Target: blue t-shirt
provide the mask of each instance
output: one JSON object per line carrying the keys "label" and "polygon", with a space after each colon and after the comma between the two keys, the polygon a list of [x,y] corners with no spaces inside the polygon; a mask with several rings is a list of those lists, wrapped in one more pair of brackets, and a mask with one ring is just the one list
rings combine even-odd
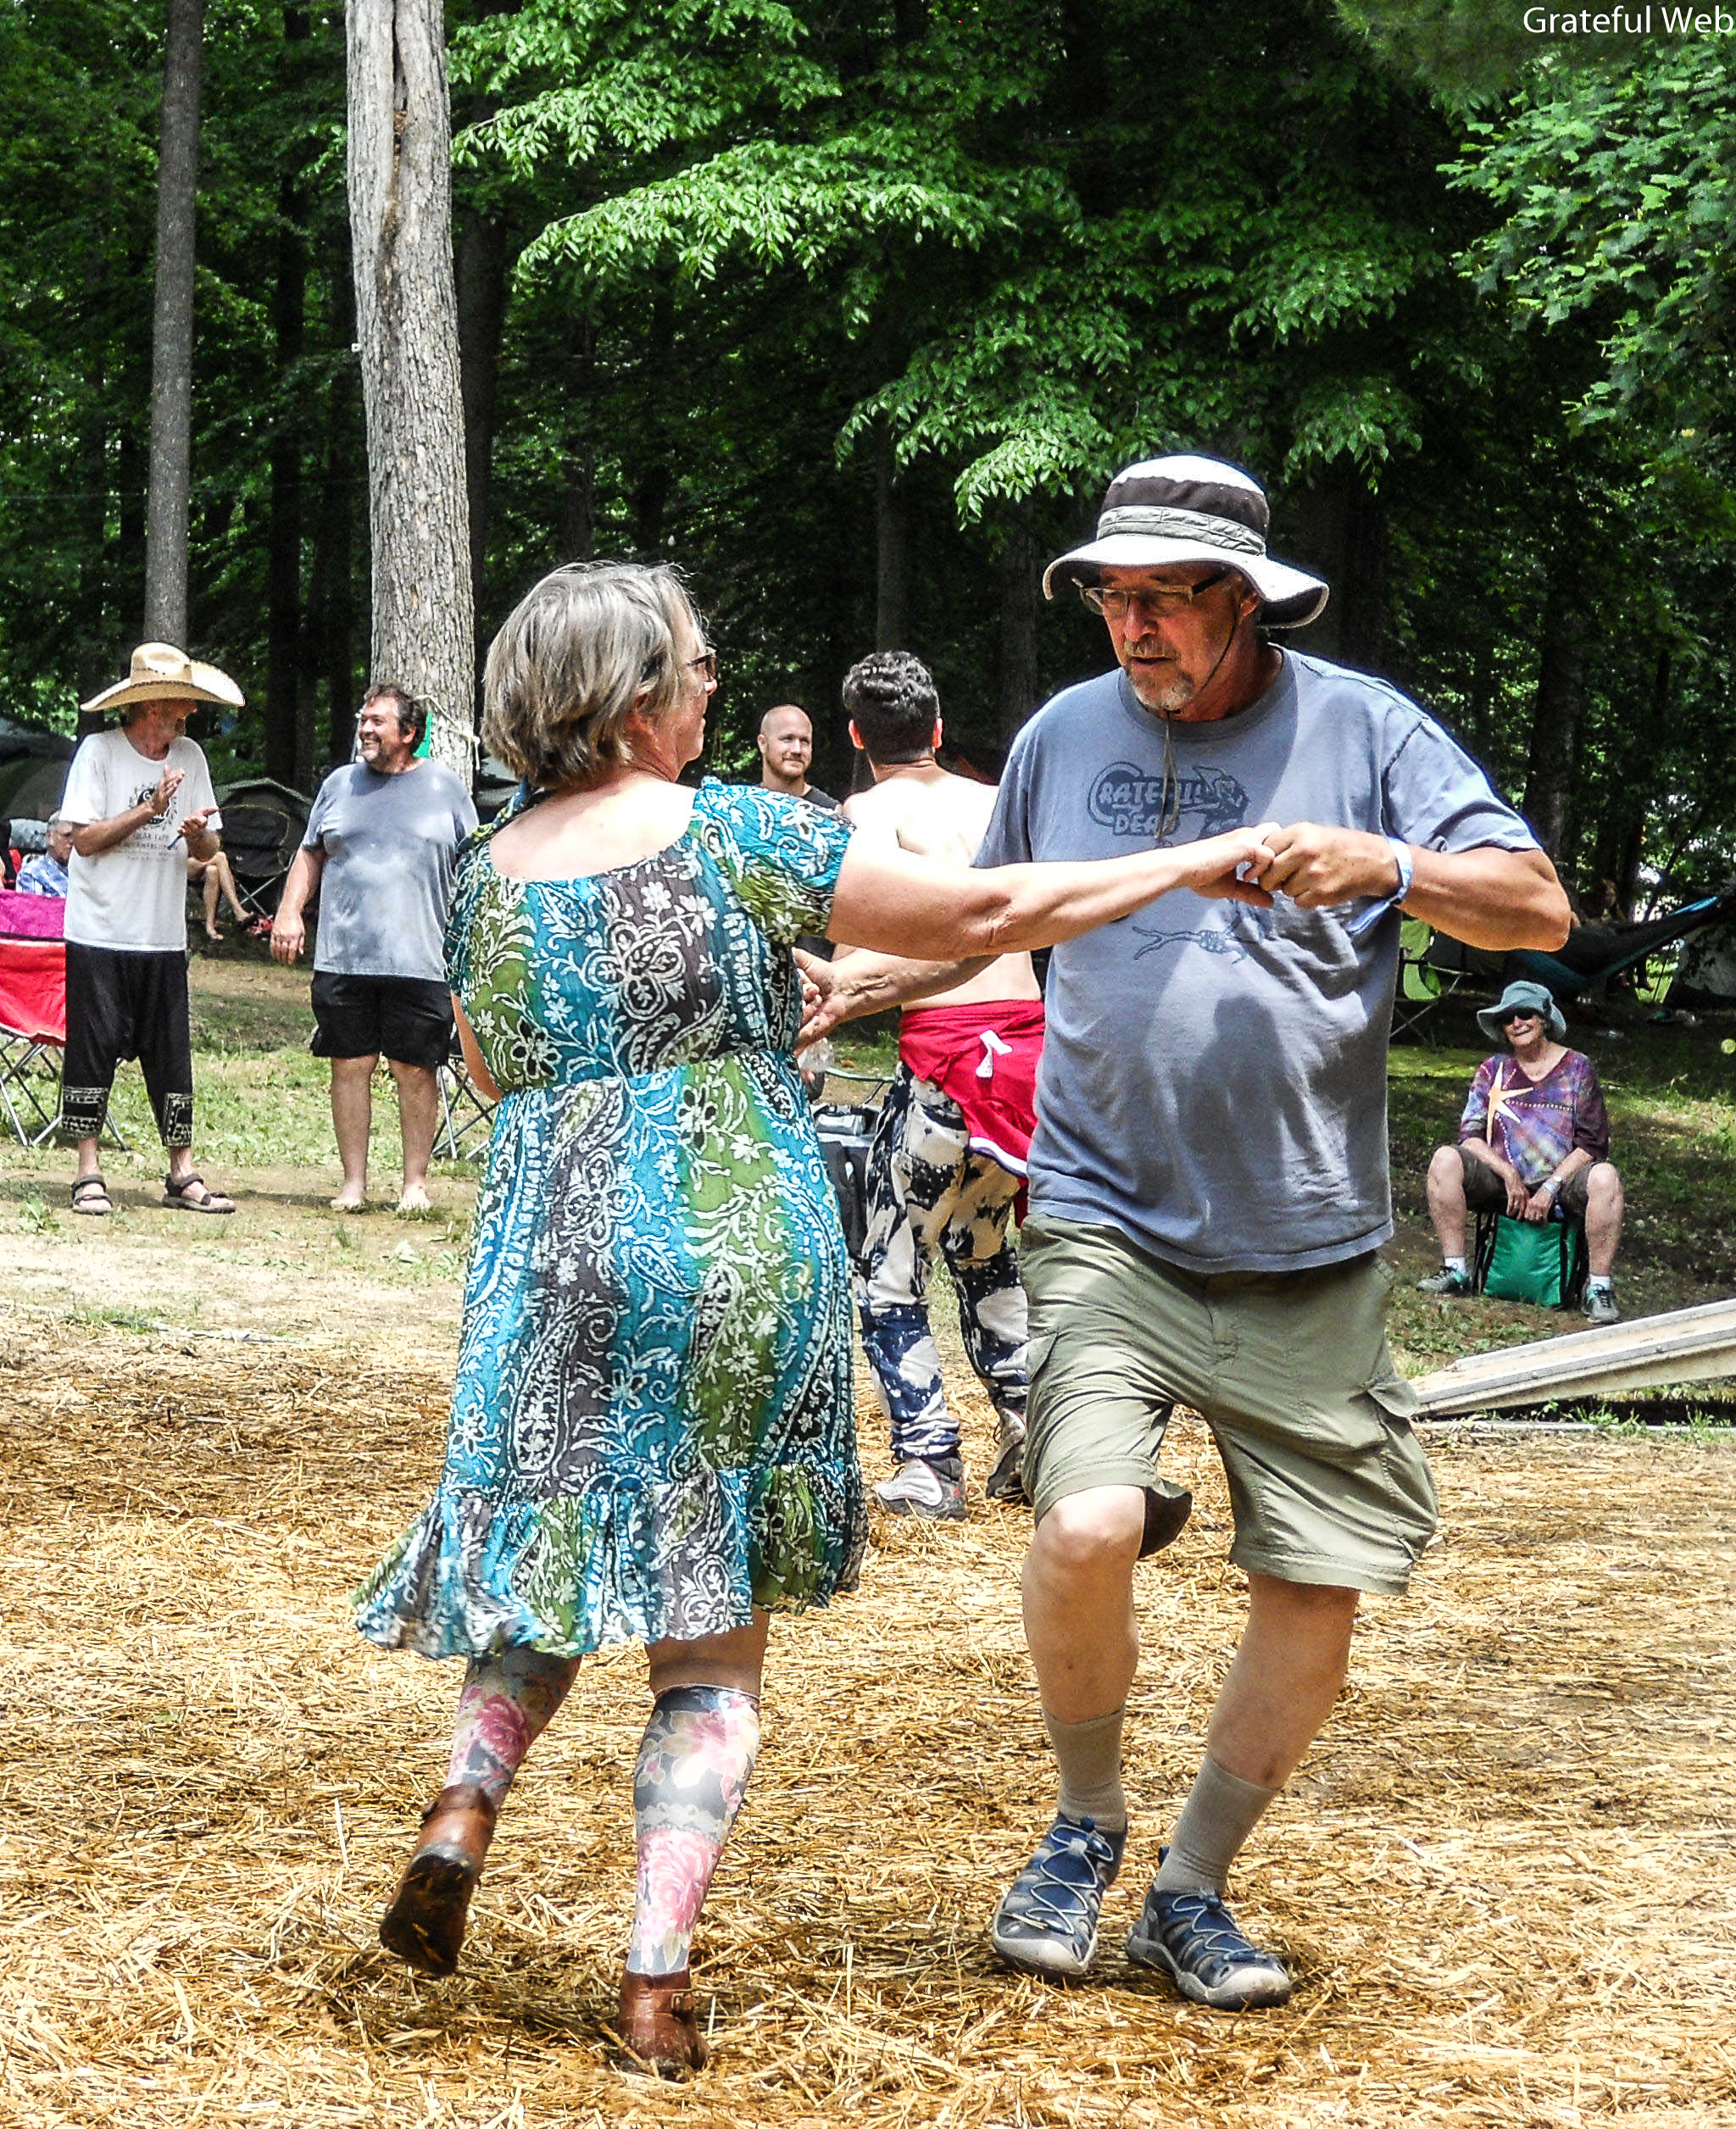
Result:
{"label": "blue t-shirt", "polygon": [[[1047,1033],[1030,1165],[1031,1211],[1114,1228],[1143,1249],[1194,1272],[1296,1270],[1348,1259],[1375,1248],[1392,1235],[1386,1124],[1386,1051],[1396,975],[1399,919],[1395,910],[1355,931],[1373,904],[1306,911],[1283,896],[1267,910],[1176,890],[1134,914],[1054,948],[1046,992]],[[1444,852],[1535,848],[1535,838],[1467,755],[1423,712],[1387,683],[1290,652],[1269,690],[1234,718],[1169,727],[1180,814],[1167,845],[1265,820],[1330,824],[1373,831]],[[1109,858],[1152,845],[1164,814],[1165,731],[1118,670],[1064,692],[1038,712],[1015,740],[977,864]]]}
{"label": "blue t-shirt", "polygon": [[382,775],[359,761],[337,768],[322,784],[310,814],[302,847],[324,852],[314,969],[322,973],[444,981],[443,940],[458,847],[478,824],[470,797],[455,775],[440,763],[425,759],[397,774]]}

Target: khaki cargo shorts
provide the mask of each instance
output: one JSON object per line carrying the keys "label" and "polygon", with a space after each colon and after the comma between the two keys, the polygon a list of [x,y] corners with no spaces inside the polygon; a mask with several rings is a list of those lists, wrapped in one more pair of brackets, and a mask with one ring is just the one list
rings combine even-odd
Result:
{"label": "khaki cargo shorts", "polygon": [[1409,1421],[1416,1399],[1394,1366],[1383,1331],[1390,1274],[1375,1254],[1304,1273],[1193,1276],[1146,1254],[1112,1230],[1043,1215],[1023,1227],[1020,1265],[1030,1302],[1030,1398],[1022,1476],[1038,1520],[1065,1496],[1098,1486],[1152,1487],[1171,1408],[1178,1403],[1200,1411],[1214,1435],[1228,1479],[1236,1531],[1230,1558],[1241,1569],[1294,1582],[1399,1594],[1437,1526],[1437,1498],[1427,1465]]}

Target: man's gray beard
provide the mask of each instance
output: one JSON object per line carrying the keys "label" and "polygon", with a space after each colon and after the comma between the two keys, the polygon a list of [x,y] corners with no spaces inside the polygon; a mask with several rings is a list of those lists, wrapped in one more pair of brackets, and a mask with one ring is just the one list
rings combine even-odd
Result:
{"label": "man's gray beard", "polygon": [[1177,714],[1194,700],[1199,691],[1184,675],[1177,675],[1154,686],[1148,680],[1143,686],[1129,677],[1138,700],[1143,707],[1155,714],[1168,717]]}

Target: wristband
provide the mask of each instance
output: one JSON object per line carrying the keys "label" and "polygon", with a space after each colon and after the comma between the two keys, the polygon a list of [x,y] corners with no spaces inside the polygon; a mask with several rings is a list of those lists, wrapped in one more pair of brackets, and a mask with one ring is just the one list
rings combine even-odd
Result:
{"label": "wristband", "polygon": [[1410,846],[1399,837],[1388,837],[1384,838],[1398,867],[1398,881],[1394,892],[1376,901],[1346,927],[1352,937],[1360,937],[1376,924],[1391,909],[1403,903],[1411,888],[1415,859]]}
{"label": "wristband", "polygon": [[1558,1197],[1562,1187],[1561,1180],[1557,1176],[1551,1174],[1539,1187],[1548,1192],[1552,1198]]}

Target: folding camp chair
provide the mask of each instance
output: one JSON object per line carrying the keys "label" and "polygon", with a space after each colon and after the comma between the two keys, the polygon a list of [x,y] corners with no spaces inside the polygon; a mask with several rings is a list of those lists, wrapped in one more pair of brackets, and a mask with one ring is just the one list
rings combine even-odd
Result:
{"label": "folding camp chair", "polygon": [[455,1033],[447,1060],[437,1069],[437,1080],[440,1104],[440,1121],[433,1149],[435,1158],[450,1160],[480,1160],[486,1156],[490,1139],[495,1104],[482,1095],[470,1076]]}
{"label": "folding camp chair", "polygon": [[[39,1146],[53,1136],[59,1123],[63,1057],[66,1040],[64,903],[56,898],[0,892],[0,1110],[19,1145]],[[110,1120],[105,1126],[107,1137],[124,1149],[125,1142]]]}
{"label": "folding camp chair", "polygon": [[[1577,1218],[1550,1220],[1545,1231],[1561,1250],[1560,1284],[1562,1296],[1555,1306],[1563,1312],[1577,1309],[1583,1299],[1589,1270],[1588,1246],[1583,1220]],[[1482,1210],[1476,1213],[1471,1256],[1472,1292],[1484,1293],[1494,1256],[1497,1239],[1503,1224],[1515,1225],[1507,1214],[1496,1210]]]}
{"label": "folding camp chair", "polygon": [[1466,969],[1444,966],[1430,958],[1437,945],[1454,946],[1421,919],[1405,919],[1401,923],[1399,982],[1394,1001],[1391,1035],[1396,1039],[1411,1035],[1432,1049],[1438,1047],[1434,1021],[1439,1009],[1466,979]]}
{"label": "folding camp chair", "polygon": [[301,828],[288,813],[267,806],[236,803],[221,806],[221,840],[235,877],[238,898],[253,917],[270,919],[275,913],[284,881],[298,845]]}

